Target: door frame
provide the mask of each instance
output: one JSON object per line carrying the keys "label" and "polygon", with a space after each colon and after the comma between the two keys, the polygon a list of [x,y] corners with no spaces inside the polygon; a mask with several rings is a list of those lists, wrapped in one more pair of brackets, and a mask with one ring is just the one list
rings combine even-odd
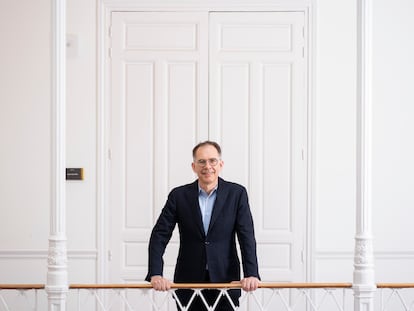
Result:
{"label": "door frame", "polygon": [[303,256],[305,263],[305,270],[306,282],[312,282],[314,275],[314,218],[314,178],[314,126],[315,112],[313,108],[315,89],[314,83],[315,51],[314,41],[315,33],[315,0],[249,0],[241,4],[233,0],[224,0],[210,4],[200,0],[193,0],[185,5],[175,0],[160,0],[156,2],[149,0],[100,0],[97,4],[97,127],[97,251],[96,282],[105,284],[108,280],[108,259],[111,255],[109,251],[108,220],[109,185],[110,161],[111,156],[109,146],[109,120],[110,98],[109,78],[111,74],[108,60],[110,53],[110,28],[112,11],[203,11],[207,12],[216,11],[298,11],[304,12],[307,31],[304,35],[306,48],[305,53],[307,68],[306,84],[307,88],[307,145],[306,164],[307,172],[306,225],[305,252]]}

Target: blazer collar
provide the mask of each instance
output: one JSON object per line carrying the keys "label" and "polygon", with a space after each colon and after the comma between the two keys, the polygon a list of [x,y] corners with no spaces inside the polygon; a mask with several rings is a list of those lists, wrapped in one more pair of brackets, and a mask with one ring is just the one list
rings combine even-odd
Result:
{"label": "blazer collar", "polygon": [[227,185],[223,179],[219,177],[217,190],[217,194],[215,202],[213,209],[209,227],[209,232],[211,228],[212,229],[216,221],[220,215],[223,210],[224,206],[228,193]]}

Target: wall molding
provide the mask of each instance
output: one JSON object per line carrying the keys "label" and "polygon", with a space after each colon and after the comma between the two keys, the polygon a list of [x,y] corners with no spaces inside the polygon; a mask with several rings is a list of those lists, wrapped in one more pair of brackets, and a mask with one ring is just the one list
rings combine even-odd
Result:
{"label": "wall molding", "polygon": [[[374,260],[393,259],[414,259],[414,250],[410,251],[402,250],[397,250],[393,251],[374,251]],[[350,260],[354,259],[354,253],[351,251],[319,251],[315,253],[314,260],[335,260],[350,259]]]}
{"label": "wall molding", "polygon": [[[9,259],[23,260],[32,259],[42,259],[46,260],[48,256],[48,250],[46,249],[37,250],[31,249],[20,249],[18,250],[0,250],[0,260]],[[79,249],[75,249],[73,250],[68,250],[67,255],[69,259],[91,259],[96,260],[98,256],[98,249],[87,249],[83,250]]]}

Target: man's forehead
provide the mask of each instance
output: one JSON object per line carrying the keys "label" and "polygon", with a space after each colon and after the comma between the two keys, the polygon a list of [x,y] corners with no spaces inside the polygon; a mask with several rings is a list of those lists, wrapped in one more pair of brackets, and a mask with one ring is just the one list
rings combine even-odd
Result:
{"label": "man's forehead", "polygon": [[218,156],[218,152],[215,147],[210,145],[205,145],[207,146],[202,146],[198,148],[196,152],[196,156],[204,155],[207,154],[211,155]]}

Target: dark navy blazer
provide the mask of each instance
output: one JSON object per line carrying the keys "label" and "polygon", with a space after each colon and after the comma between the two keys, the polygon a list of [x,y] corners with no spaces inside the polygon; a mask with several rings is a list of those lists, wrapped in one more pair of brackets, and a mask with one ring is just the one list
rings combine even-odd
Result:
{"label": "dark navy blazer", "polygon": [[152,275],[163,275],[163,255],[176,224],[178,224],[180,240],[179,252],[175,268],[174,283],[203,283],[207,266],[211,283],[226,283],[240,279],[240,262],[237,254],[236,243],[236,234],[240,245],[244,277],[259,277],[253,221],[249,205],[246,189],[239,184],[228,182],[219,178],[216,198],[207,235],[204,232],[198,197],[198,181],[175,188],[170,193],[166,203],[153,229],[149,243],[149,264],[146,278],[149,282]]}

